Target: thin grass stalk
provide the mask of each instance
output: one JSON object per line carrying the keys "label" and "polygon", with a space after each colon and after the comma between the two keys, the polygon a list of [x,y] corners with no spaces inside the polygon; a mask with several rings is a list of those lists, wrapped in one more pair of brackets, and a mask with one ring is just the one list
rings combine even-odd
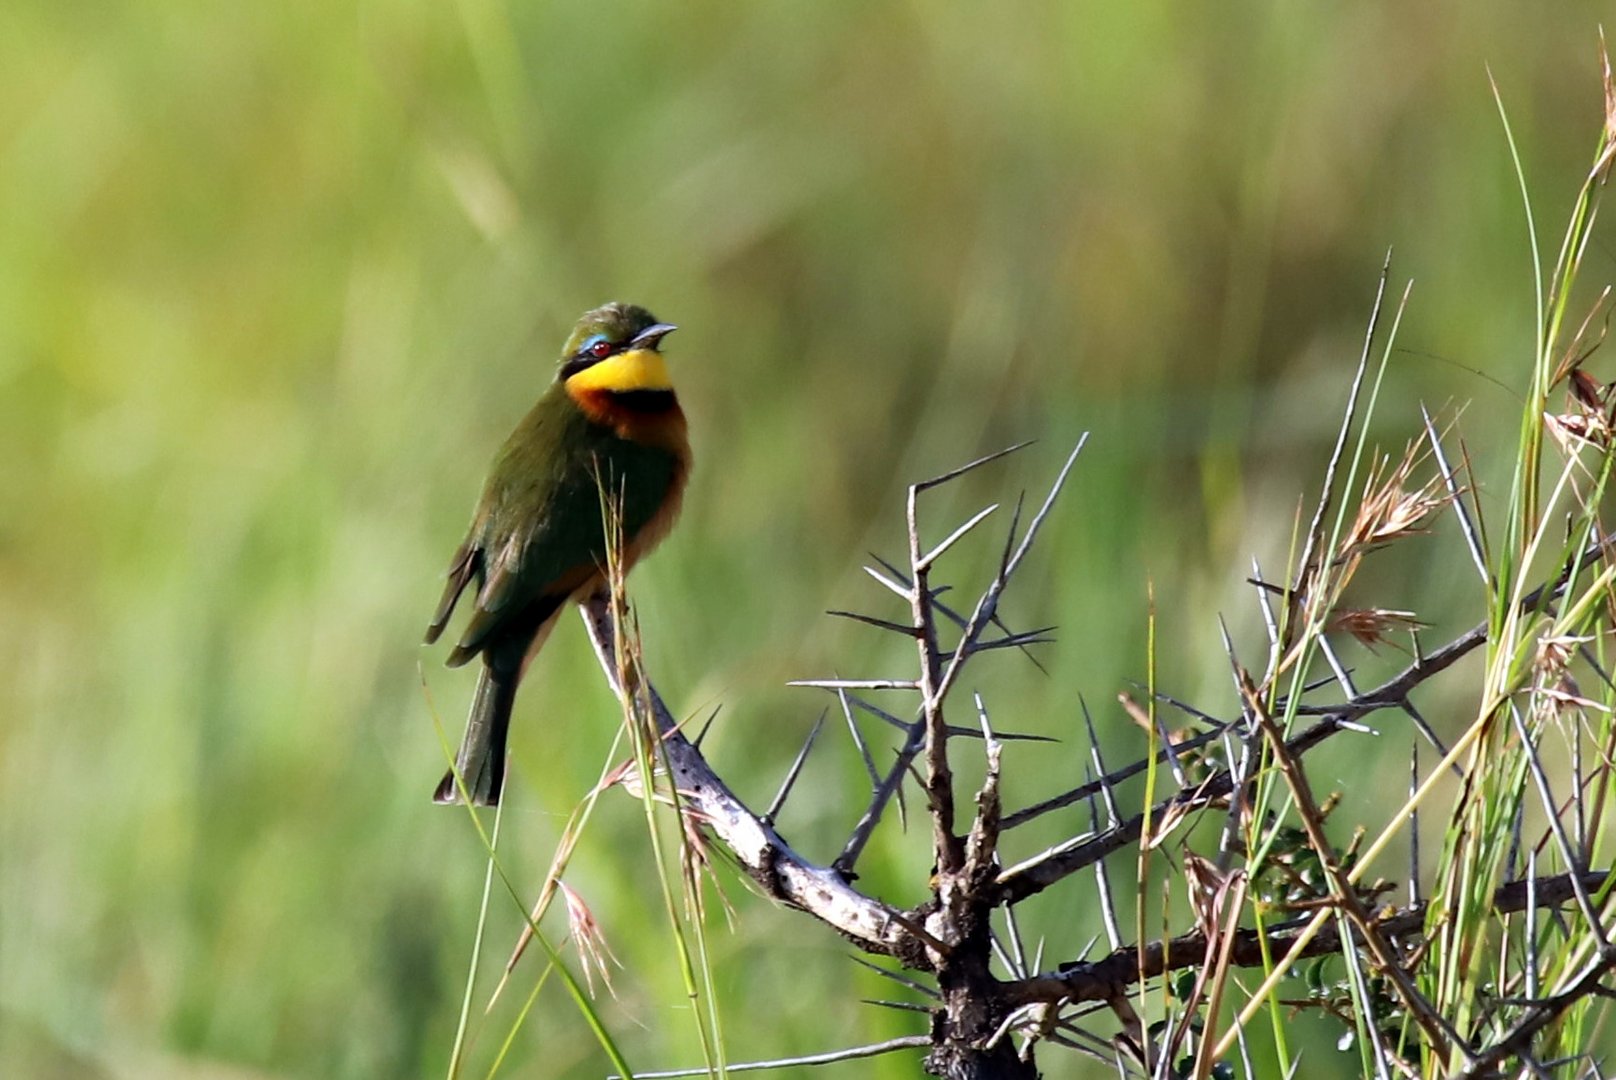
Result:
{"label": "thin grass stalk", "polygon": [[555,969],[554,964],[546,964],[524,1001],[506,1035],[493,1061],[485,1074],[485,1080],[493,1080],[514,1046],[517,1036],[524,1025],[550,975]]}
{"label": "thin grass stalk", "polygon": [[[564,826],[549,868],[539,890],[539,896],[528,915],[528,922],[533,925],[541,922],[556,894],[578,843],[587,829],[595,807],[618,761],[619,751],[625,732],[620,728],[614,737],[595,785],[573,810]],[[524,928],[501,976],[484,1008],[485,1013],[491,1011],[501,996],[533,933],[531,925]]]}
{"label": "thin grass stalk", "polygon": [[[1603,595],[1608,570],[1546,626],[1520,605],[1533,564],[1548,545],[1548,525],[1568,491],[1575,494],[1575,454],[1563,467],[1545,508],[1541,494],[1545,415],[1556,369],[1555,352],[1565,321],[1570,295],[1594,215],[1591,181],[1579,193],[1549,285],[1545,280],[1528,186],[1506,112],[1495,84],[1494,92],[1527,218],[1537,304],[1531,386],[1522,415],[1504,542],[1499,551],[1489,612],[1489,639],[1483,703],[1472,731],[1479,733],[1466,766],[1466,779],[1445,840],[1429,922],[1439,945],[1430,951],[1429,987],[1437,1007],[1464,1033],[1480,1021],[1480,987],[1503,976],[1509,962],[1475,963],[1491,927],[1490,897],[1504,870],[1516,816],[1524,796],[1529,772],[1528,747],[1513,739],[1501,715],[1526,684],[1542,637],[1581,627],[1593,601]],[[1575,547],[1560,545],[1558,559],[1573,563],[1566,594],[1575,591],[1583,545],[1580,536]],[[1597,530],[1588,501],[1579,498],[1580,533]],[[1536,740],[1539,709],[1528,707],[1531,728],[1526,738]],[[1459,1065],[1451,1056],[1440,1064],[1450,1070]],[[1438,1064],[1427,1054],[1427,1070]],[[1603,489],[1605,468],[1595,489]]]}
{"label": "thin grass stalk", "polygon": [[[1481,724],[1472,724],[1433,768],[1405,803],[1395,811],[1394,817],[1361,852],[1347,876],[1348,884],[1357,884],[1366,876],[1408,822],[1409,815],[1431,798],[1448,771],[1473,750],[1483,731]],[[1267,1004],[1268,997],[1300,958],[1331,916],[1330,910],[1320,910],[1292,937],[1284,956],[1275,962],[1269,954],[1269,943],[1266,936],[1260,937],[1260,947],[1265,959],[1265,977],[1219,1040],[1215,1053],[1221,1057],[1232,1049],[1255,1014]],[[1253,910],[1258,916],[1261,931],[1260,907]]]}
{"label": "thin grass stalk", "polygon": [[[592,1032],[613,1064],[627,1072],[628,1065],[603,1022],[575,978],[562,962],[558,952],[538,928],[496,855],[500,813],[496,811],[494,836],[485,832],[481,819],[472,805],[462,777],[455,770],[455,753],[422,673],[422,689],[427,695],[429,709],[442,752],[454,776],[469,818],[486,852],[489,869],[496,874],[527,922],[530,930],[548,956],[551,966],[558,970],[569,995],[585,1019]],[[468,975],[468,981],[449,1066],[451,1080],[457,1075],[470,1040],[466,1036],[469,1012],[469,995],[474,984],[480,949],[483,942],[490,884],[486,876]]]}
{"label": "thin grass stalk", "polygon": [[[486,937],[488,911],[497,858],[497,848],[502,818],[502,807],[496,807],[492,835],[487,841],[485,875],[480,897],[478,915],[466,977],[447,1074],[450,1080],[459,1076],[469,1044],[468,1033],[470,1012],[482,950]],[[457,771],[454,782],[460,788],[463,802],[481,834],[481,825],[470,799],[465,791],[462,779]],[[452,752],[446,737],[444,743],[445,752]]]}
{"label": "thin grass stalk", "polygon": [[[712,1075],[727,1076],[723,1049],[708,1021],[713,1015],[710,999],[707,1012],[701,1008],[704,979],[709,999],[712,993],[711,967],[707,954],[705,935],[698,930],[696,944],[702,975],[699,979],[672,882],[657,809],[656,763],[662,743],[646,693],[639,630],[628,604],[622,555],[621,496],[601,485],[603,521],[608,542],[607,579],[613,622],[613,645],[617,661],[617,684],[625,725],[631,733],[642,806],[656,872],[685,994],[690,1004],[704,1064]],[[682,861],[690,856],[682,820],[684,811],[670,765],[664,760],[664,774]],[[682,873],[680,889],[686,900],[687,917],[700,924],[699,911],[693,909]]]}
{"label": "thin grass stalk", "polygon": [[[1158,772],[1158,727],[1156,723],[1156,614],[1153,582],[1147,582],[1147,706],[1150,722],[1147,727],[1147,765],[1145,773],[1144,818],[1136,860],[1135,931],[1140,950],[1140,963],[1144,962],[1144,949],[1148,941],[1144,924],[1147,908],[1145,893],[1149,882],[1150,855],[1155,846],[1152,834],[1152,810],[1156,802],[1156,783]],[[1139,1010],[1149,1024],[1149,999],[1146,982],[1141,981],[1138,992]]]}
{"label": "thin grass stalk", "polygon": [[[457,775],[456,779],[466,803],[468,815],[489,859],[491,869],[531,931],[533,940],[538,941],[550,964],[562,980],[564,986],[598,1042],[614,1065],[628,1074],[629,1066],[585,990],[566,965],[558,950],[529,915],[526,905],[512,880],[496,856],[497,829],[500,818],[497,810],[495,816],[496,835],[490,836],[466,796],[463,783]],[[439,723],[439,732],[447,756],[451,749]],[[481,944],[481,924],[476,945]]]}

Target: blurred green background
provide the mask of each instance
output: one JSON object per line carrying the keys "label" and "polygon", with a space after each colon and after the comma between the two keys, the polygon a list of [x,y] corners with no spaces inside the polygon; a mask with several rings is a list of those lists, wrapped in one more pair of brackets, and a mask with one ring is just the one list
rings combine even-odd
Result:
{"label": "blurred green background", "polygon": [[[471,947],[483,858],[466,818],[427,799],[443,765],[433,712],[457,738],[472,679],[415,647],[493,449],[550,377],[552,356],[578,312],[612,297],[639,302],[684,328],[668,342],[699,458],[682,525],[633,581],[653,673],[678,711],[723,709],[708,746],[738,792],[764,803],[824,702],[788,677],[902,673],[907,650],[819,613],[833,606],[897,613],[858,567],[867,550],[899,553],[902,485],[1007,442],[1040,444],[930,504],[936,533],[983,502],[1044,486],[1081,430],[1093,439],[1006,616],[1019,626],[1060,623],[1046,678],[1013,654],[979,664],[997,725],[1064,737],[1054,751],[1008,751],[1013,802],[1075,783],[1084,762],[1076,696],[1093,703],[1114,762],[1139,745],[1113,697],[1145,671],[1146,582],[1156,587],[1163,687],[1215,710],[1232,699],[1216,615],[1257,663],[1262,640],[1245,577],[1253,554],[1278,571],[1300,498],[1313,497],[1387,246],[1415,288],[1375,435],[1394,451],[1417,429],[1419,401],[1458,406],[1483,479],[1508,455],[1533,335],[1525,219],[1486,76],[1489,64],[1508,106],[1547,236],[1557,238],[1600,124],[1596,3],[1077,4],[426,3],[21,3],[0,7],[0,809],[0,1072],[17,1077],[358,1077],[443,1075]],[[713,936],[729,1050],[738,1059],[802,1053],[921,1031],[921,1017],[858,1004],[905,993],[854,966],[833,934],[751,894],[725,871],[736,917]],[[697,1063],[637,804],[614,793],[584,840],[569,881],[592,906],[624,966],[601,1010],[637,1069]],[[565,816],[605,761],[616,711],[570,619],[541,660],[519,706],[503,851],[525,888],[540,880]],[[1418,610],[1442,632],[1480,617],[1480,596],[1450,525],[1376,564],[1362,601]],[[866,786],[844,734],[817,754],[782,826],[814,858],[835,853]],[[507,1075],[598,1077],[605,1062],[571,1004],[551,985],[516,1041]],[[1407,734],[1390,718],[1388,738],[1321,759],[1321,783],[1349,781],[1348,816],[1403,786]],[[866,855],[864,883],[905,905],[923,895],[923,837],[892,832]],[[1060,960],[1100,930],[1091,883],[1076,883],[1028,911]],[[475,1041],[470,1075],[482,1075],[539,968],[529,960]],[[521,917],[496,898],[487,962],[503,960]],[[963,585],[981,580],[997,541],[986,537],[953,564]],[[913,1055],[817,1075],[911,1077]],[[1317,1049],[1307,1075],[1353,1075],[1358,1058]],[[1603,228],[1585,276],[1609,281],[1616,256]],[[1015,841],[1023,852],[1087,821],[1077,814]],[[1464,695],[1432,719],[1450,732],[1467,719]],[[1048,1051],[1050,1076],[1085,1075],[1078,1061]],[[1365,679],[1401,658],[1355,651]]]}

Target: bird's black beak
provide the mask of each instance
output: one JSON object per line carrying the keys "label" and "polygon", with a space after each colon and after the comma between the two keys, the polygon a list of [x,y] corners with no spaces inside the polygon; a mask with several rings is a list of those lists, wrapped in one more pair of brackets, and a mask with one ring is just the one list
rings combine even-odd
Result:
{"label": "bird's black beak", "polygon": [[663,337],[677,329],[676,325],[657,323],[646,328],[634,336],[629,343],[631,348],[656,350],[660,341]]}

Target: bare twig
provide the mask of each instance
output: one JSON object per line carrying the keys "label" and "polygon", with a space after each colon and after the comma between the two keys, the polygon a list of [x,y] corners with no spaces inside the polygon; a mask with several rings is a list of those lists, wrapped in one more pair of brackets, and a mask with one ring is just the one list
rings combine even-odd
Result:
{"label": "bare twig", "polygon": [[1616,970],[1616,949],[1606,945],[1586,964],[1581,972],[1567,983],[1564,990],[1532,1004],[1525,1015],[1498,1041],[1475,1056],[1459,1080],[1479,1080],[1490,1075],[1497,1064],[1511,1056],[1518,1056],[1529,1047],[1536,1034],[1551,1024],[1571,1006],[1600,990],[1605,977]]}
{"label": "bare twig", "polygon": [[988,873],[996,862],[1001,807],[999,790],[1001,767],[1001,744],[993,735],[987,711],[979,693],[974,698],[982,730],[986,757],[986,773],[983,785],[976,798],[977,813],[967,839],[964,872],[969,878]]}
{"label": "bare twig", "polygon": [[[1367,373],[1389,279],[1391,254],[1388,249],[1382,268],[1358,364],[1355,371],[1347,403],[1327,467],[1319,499],[1293,579],[1296,588],[1305,593],[1313,577],[1316,565],[1325,558],[1320,549],[1323,537],[1325,519],[1334,500],[1336,477],[1357,410],[1357,405]],[[1287,591],[1287,605],[1293,603],[1296,595]]]}
{"label": "bare twig", "polygon": [[882,816],[887,803],[899,789],[912,761],[924,745],[924,727],[918,723],[911,725],[909,735],[881,784],[877,787],[842,851],[831,866],[843,876],[850,876],[857,860]]}
{"label": "bare twig", "polygon": [[[1206,954],[1207,940],[1204,931],[1198,930],[1166,940],[1149,943],[1142,948],[1128,944],[1093,962],[1080,961],[1060,965],[1056,970],[1002,985],[1005,1000],[1012,1005],[1034,1000],[1073,1002],[1103,1002],[1138,982],[1199,965]],[[1230,964],[1242,967],[1263,967],[1307,928],[1313,917],[1311,913],[1267,926],[1263,933],[1250,929],[1236,930],[1229,950]],[[1567,902],[1574,896],[1568,874],[1554,877],[1508,883],[1494,892],[1493,911],[1501,915],[1525,910],[1528,896],[1535,895],[1539,909]],[[1388,941],[1422,932],[1428,906],[1416,905],[1401,909],[1386,905],[1369,912],[1372,923]],[[1343,948],[1337,929],[1328,926],[1312,937],[1302,951],[1302,958],[1338,953]],[[1596,886],[1605,879],[1606,871],[1581,875],[1581,884]],[[1488,1052],[1479,1052],[1478,1060],[1485,1059]]]}
{"label": "bare twig", "polygon": [[775,821],[799,775],[814,744],[822,728],[828,709],[820,714],[782,783],[773,801],[760,819],[771,826]]}
{"label": "bare twig", "polygon": [[[931,1037],[924,1035],[900,1037],[877,1043],[818,1054],[771,1060],[726,1065],[728,1072],[760,1071],[798,1066],[827,1064],[872,1057],[907,1049],[923,1049],[931,1046]],[[634,1073],[636,1080],[672,1080],[679,1078],[712,1075],[709,1067],[691,1069]],[[607,1080],[623,1080],[616,1074],[610,1074]]]}
{"label": "bare twig", "polygon": [[[1062,879],[1131,844],[1139,838],[1146,820],[1162,821],[1169,815],[1181,816],[1217,803],[1232,792],[1235,783],[1227,770],[1220,770],[1195,788],[1175,794],[1159,803],[1148,814],[1139,814],[1090,837],[1065,841],[1002,872],[998,879],[1000,902],[1015,902],[1042,891]],[[1305,753],[1343,729],[1333,718],[1326,718],[1287,742],[1294,754]]]}

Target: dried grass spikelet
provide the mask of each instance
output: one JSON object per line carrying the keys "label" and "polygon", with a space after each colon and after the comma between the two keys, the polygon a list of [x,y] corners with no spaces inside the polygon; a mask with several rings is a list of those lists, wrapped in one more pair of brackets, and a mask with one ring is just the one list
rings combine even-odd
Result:
{"label": "dried grass spikelet", "polygon": [[1616,427],[1616,383],[1602,383],[1587,372],[1584,366],[1606,341],[1612,314],[1610,303],[1612,289],[1607,285],[1593,303],[1567,346],[1552,376],[1550,388],[1567,383],[1567,411],[1558,414],[1544,413],[1545,425],[1568,458],[1584,445],[1591,445],[1602,451],[1610,449],[1612,429]]}
{"label": "dried grass spikelet", "polygon": [[1601,180],[1608,178],[1612,165],[1616,160],[1616,80],[1613,75],[1608,51],[1605,47],[1604,36],[1601,27],[1601,62],[1604,97],[1605,128],[1603,149],[1590,174],[1595,178]]}
{"label": "dried grass spikelet", "polygon": [[[1424,533],[1432,515],[1450,503],[1463,489],[1449,490],[1441,474],[1417,485],[1411,480],[1414,470],[1426,459],[1417,442],[1410,442],[1394,465],[1389,455],[1379,454],[1372,463],[1357,510],[1336,551],[1326,590],[1317,591],[1311,582],[1306,591],[1307,625],[1347,631],[1371,646],[1385,641],[1385,633],[1396,626],[1417,627],[1411,613],[1377,609],[1336,612],[1335,608],[1365,555],[1406,537]],[[1304,652],[1305,640],[1293,643],[1282,664],[1283,669]]]}
{"label": "dried grass spikelet", "polygon": [[[605,774],[599,786],[601,791],[614,786],[621,786],[628,795],[635,799],[642,799],[644,795],[641,774],[636,760],[632,757],[625,760]],[[666,803],[670,800],[663,791],[666,772],[660,760],[654,760],[652,768],[653,783],[658,801]]]}
{"label": "dried grass spikelet", "polygon": [[[1601,449],[1609,448],[1611,431],[1616,418],[1616,384],[1599,382],[1583,369],[1582,364],[1603,341],[1605,331],[1602,326],[1599,340],[1585,350],[1568,356],[1557,379],[1567,382],[1567,401],[1564,413],[1545,413],[1545,423],[1567,454],[1574,451],[1579,443],[1590,443]],[[1608,288],[1601,299],[1601,305],[1609,294]]]}
{"label": "dried grass spikelet", "polygon": [[1215,863],[1186,849],[1183,855],[1186,888],[1197,928],[1210,939],[1219,933],[1227,897],[1236,880],[1244,876],[1244,870],[1227,871],[1219,869]]}
{"label": "dried grass spikelet", "polygon": [[1414,612],[1374,608],[1342,608],[1333,611],[1326,624],[1326,631],[1347,633],[1373,652],[1381,645],[1388,645],[1401,651],[1408,651],[1395,642],[1389,641],[1387,635],[1397,631],[1415,631],[1428,626],[1417,618]]}
{"label": "dried grass spikelet", "polygon": [[719,901],[727,922],[733,930],[736,915],[735,910],[723,888],[715,869],[712,841],[703,826],[708,822],[703,814],[687,804],[681,804],[681,818],[683,837],[680,849],[681,872],[687,885],[687,902],[694,918],[706,918],[705,893],[701,886],[704,880],[710,884]]}
{"label": "dried grass spikelet", "polygon": [[622,966],[610,948],[599,922],[581,896],[562,880],[558,885],[564,901],[570,937],[577,950],[581,968],[591,995],[594,994],[593,972],[598,972],[608,992],[616,996],[610,977],[610,965]]}
{"label": "dried grass spikelet", "polygon": [[1389,456],[1382,455],[1375,463],[1365,484],[1363,497],[1341,546],[1338,559],[1346,561],[1408,536],[1422,534],[1431,515],[1446,505],[1452,498],[1439,475],[1417,486],[1411,486],[1411,474],[1424,458],[1417,443],[1410,442],[1396,465],[1391,465]]}
{"label": "dried grass spikelet", "polygon": [[1575,409],[1562,414],[1544,413],[1545,426],[1565,456],[1574,457],[1577,451],[1586,445],[1602,451],[1610,446],[1611,424],[1603,411],[1588,411]]}
{"label": "dried grass spikelet", "polygon": [[1547,635],[1540,639],[1533,663],[1532,708],[1543,719],[1558,719],[1569,711],[1589,709],[1606,712],[1604,705],[1583,695],[1577,682],[1570,670],[1570,665],[1580,647],[1592,640],[1588,637]]}

